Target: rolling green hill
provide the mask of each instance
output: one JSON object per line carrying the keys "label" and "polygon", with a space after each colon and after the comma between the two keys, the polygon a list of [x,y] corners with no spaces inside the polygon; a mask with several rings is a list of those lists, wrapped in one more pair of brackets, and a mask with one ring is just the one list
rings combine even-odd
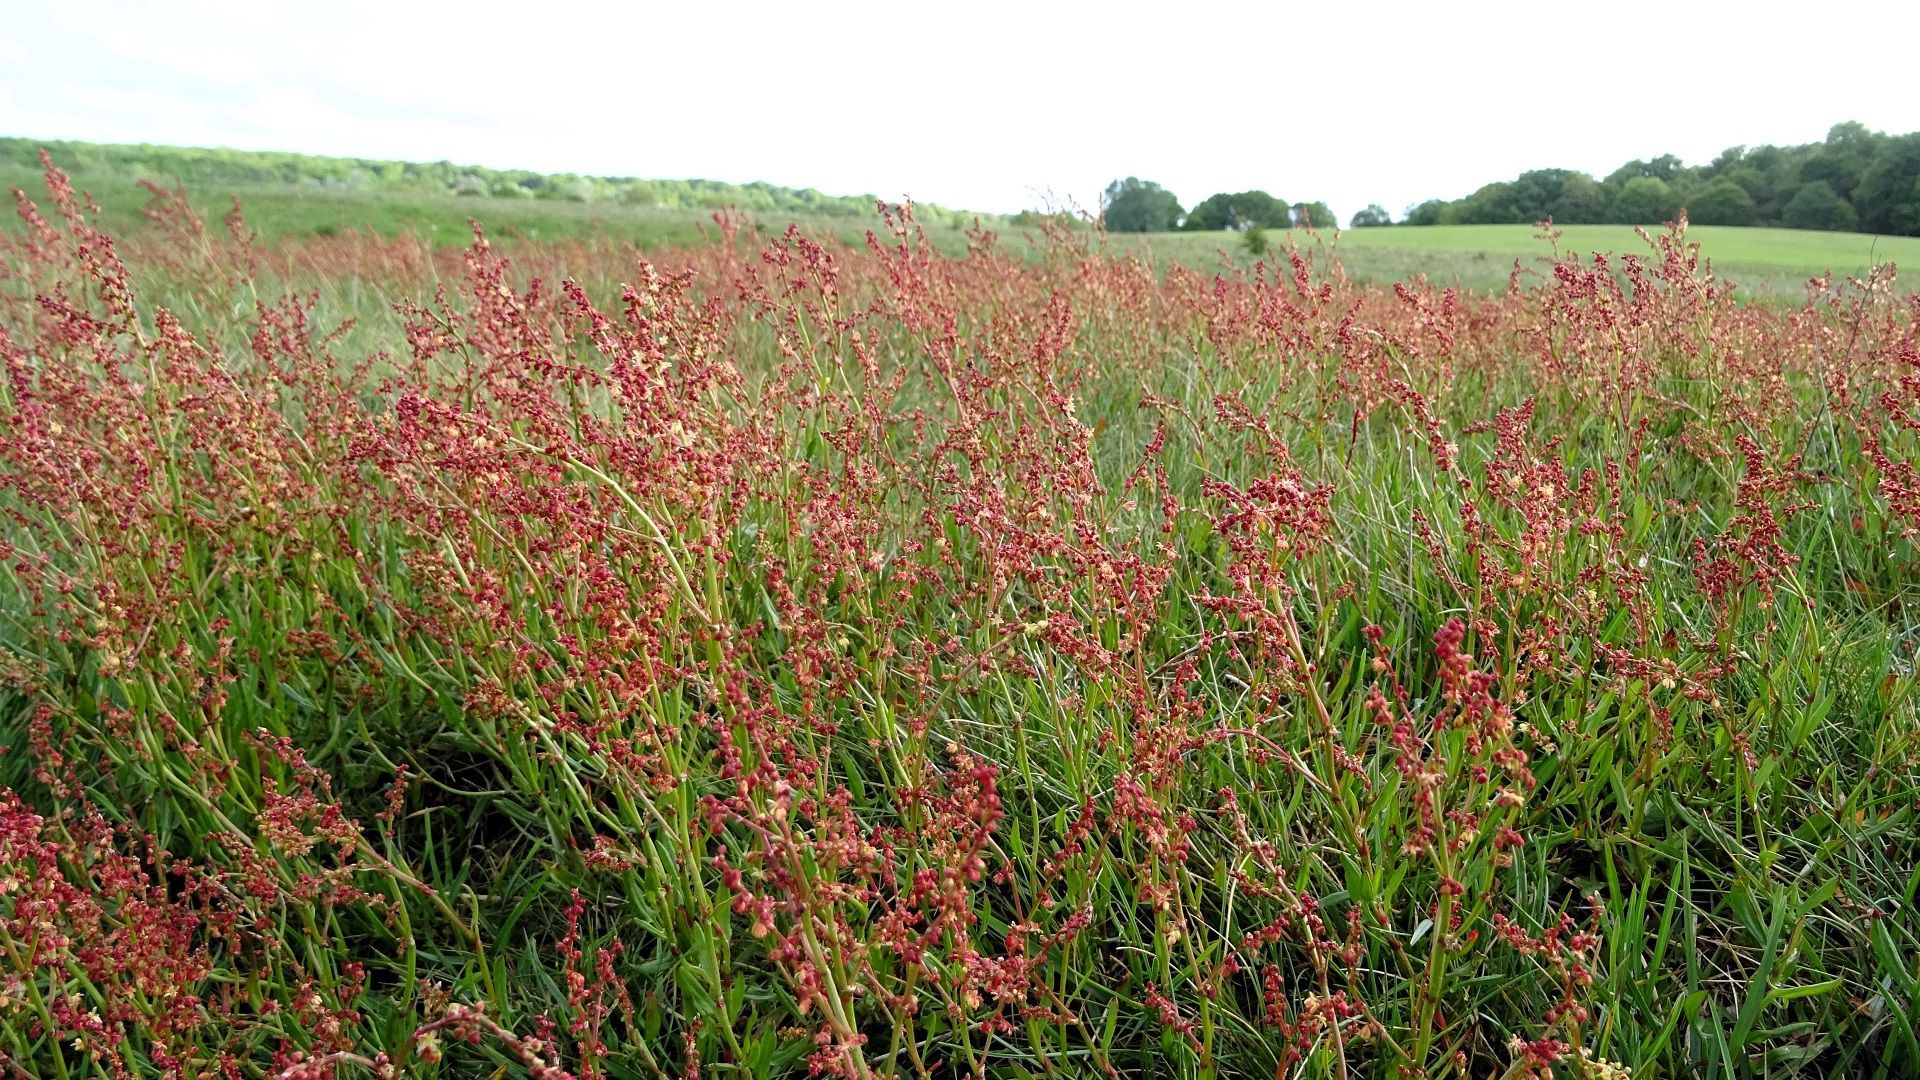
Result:
{"label": "rolling green hill", "polygon": [[[219,148],[172,147],[148,144],[102,144],[0,136],[0,168],[10,173],[36,173],[43,148],[64,169],[77,177],[143,179],[194,189],[287,190],[308,196],[358,194],[441,196],[709,211],[735,206],[743,210],[864,218],[874,210],[874,195],[829,195],[814,189],[797,189],[759,182],[738,184],[709,180],[650,179],[495,169],[444,161],[424,163]],[[931,217],[945,217],[950,212],[931,206],[924,208]]]}
{"label": "rolling green hill", "polygon": [[[554,239],[591,235],[648,246],[697,243],[715,211],[731,208],[769,224],[796,221],[815,231],[858,242],[875,220],[873,195],[832,195],[768,184],[548,174],[437,163],[412,163],[286,153],[0,138],[0,187],[39,192],[41,147],[122,226],[133,226],[150,197],[139,181],[184,188],[198,209],[215,218],[226,211],[229,194],[241,198],[250,226],[267,242],[358,229],[385,235],[414,233],[456,245],[468,238],[468,220],[479,220],[493,233],[507,238]],[[930,227],[959,235],[977,216],[925,204],[915,214]]]}

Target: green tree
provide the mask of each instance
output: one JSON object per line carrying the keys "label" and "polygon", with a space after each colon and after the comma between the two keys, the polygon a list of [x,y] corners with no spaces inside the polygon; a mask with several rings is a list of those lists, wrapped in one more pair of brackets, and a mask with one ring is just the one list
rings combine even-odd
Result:
{"label": "green tree", "polygon": [[1316,230],[1337,228],[1337,219],[1331,210],[1323,201],[1293,203],[1291,207],[1292,219],[1295,226],[1305,226]]}
{"label": "green tree", "polygon": [[1606,178],[1606,184],[1622,187],[1635,178],[1656,179],[1669,184],[1680,175],[1684,167],[1679,158],[1671,154],[1664,154],[1650,161],[1635,160],[1626,164]]}
{"label": "green tree", "polygon": [[1114,232],[1137,233],[1170,231],[1180,223],[1183,211],[1176,197],[1158,184],[1133,177],[1128,177],[1109,184],[1102,196],[1101,205],[1107,228]]}
{"label": "green tree", "polygon": [[1605,200],[1598,183],[1585,173],[1562,169],[1540,169],[1524,173],[1508,186],[1507,214],[1500,219],[1510,223],[1534,223],[1550,218],[1559,223],[1589,223],[1599,221]]}
{"label": "green tree", "polygon": [[1764,200],[1777,194],[1767,176],[1756,168],[1743,164],[1730,169],[1718,178],[1723,178],[1738,185],[1754,199],[1757,206]]}
{"label": "green tree", "polygon": [[1350,221],[1350,228],[1382,227],[1392,225],[1391,214],[1384,208],[1378,204],[1369,204],[1366,208],[1356,213]]}
{"label": "green tree", "polygon": [[1672,219],[1678,210],[1678,200],[1668,182],[1651,176],[1637,176],[1625,181],[1611,202],[1610,215],[1615,222],[1627,224],[1659,224]]}
{"label": "green tree", "polygon": [[1709,181],[1690,195],[1685,204],[1690,221],[1695,224],[1710,225],[1743,226],[1752,225],[1756,215],[1756,204],[1751,195],[1735,181],[1721,175]]}
{"label": "green tree", "polygon": [[1606,195],[1600,184],[1588,174],[1575,172],[1566,177],[1551,205],[1551,217],[1555,222],[1570,224],[1598,223],[1603,221],[1606,204]]}
{"label": "green tree", "polygon": [[1451,205],[1447,200],[1432,199],[1408,208],[1403,217],[1403,223],[1407,225],[1423,226],[1443,224]]}
{"label": "green tree", "polygon": [[1853,206],[1843,199],[1824,181],[1816,181],[1801,186],[1782,208],[1782,223],[1791,228],[1830,231],[1850,231],[1857,227],[1858,216]]}
{"label": "green tree", "polygon": [[1866,231],[1903,235],[1920,235],[1920,133],[1885,139],[1864,171],[1853,201],[1859,212],[1859,223]]}
{"label": "green tree", "polygon": [[1260,189],[1236,193],[1217,193],[1197,204],[1187,215],[1182,229],[1194,231],[1212,231],[1245,229],[1257,225],[1272,228],[1287,228],[1289,224],[1289,209],[1286,203]]}
{"label": "green tree", "polygon": [[1745,158],[1747,149],[1743,144],[1723,150],[1704,170],[1705,176],[1714,177],[1723,175],[1740,166]]}
{"label": "green tree", "polygon": [[1465,224],[1514,224],[1525,223],[1523,212],[1519,209],[1516,184],[1508,182],[1496,182],[1483,186],[1459,204],[1458,219]]}
{"label": "green tree", "polygon": [[1801,165],[1799,175],[1804,182],[1824,181],[1842,198],[1851,199],[1885,138],[1856,122],[1837,124],[1830,130],[1824,143],[1811,149],[1811,153]]}
{"label": "green tree", "polygon": [[1232,228],[1234,219],[1232,212],[1232,195],[1227,193],[1216,193],[1197,204],[1187,213],[1180,227],[1185,231],[1218,231]]}
{"label": "green tree", "polygon": [[1782,209],[1798,182],[1795,177],[1799,158],[1785,149],[1770,145],[1763,145],[1748,150],[1737,167],[1729,171],[1729,175],[1752,195],[1756,204],[1756,225],[1778,225]]}
{"label": "green tree", "polygon": [[1265,228],[1257,223],[1247,228],[1243,240],[1244,245],[1251,255],[1257,259],[1265,256],[1268,249],[1268,240]]}

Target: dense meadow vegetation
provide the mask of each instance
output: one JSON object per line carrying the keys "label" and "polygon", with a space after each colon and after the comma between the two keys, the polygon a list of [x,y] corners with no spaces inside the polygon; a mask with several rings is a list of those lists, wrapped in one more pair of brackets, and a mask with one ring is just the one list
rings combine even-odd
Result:
{"label": "dense meadow vegetation", "polygon": [[1912,1075],[1920,1058],[1920,734],[1914,703],[1920,479],[1920,308],[1891,275],[1813,282],[1797,304],[1744,304],[1674,229],[1625,257],[1562,259],[1548,277],[1482,293],[1356,283],[1331,261],[1283,251],[1255,267],[1162,268],[1064,231],[1017,258],[984,232],[945,254],[898,208],[859,246],[717,220],[713,243],[648,253],[615,243],[474,241],[461,253],[362,234],[255,244],[239,215],[207,228],[173,198],[121,240],[55,170],[0,241],[0,745],[0,1067],[19,1077],[1526,1077]]}

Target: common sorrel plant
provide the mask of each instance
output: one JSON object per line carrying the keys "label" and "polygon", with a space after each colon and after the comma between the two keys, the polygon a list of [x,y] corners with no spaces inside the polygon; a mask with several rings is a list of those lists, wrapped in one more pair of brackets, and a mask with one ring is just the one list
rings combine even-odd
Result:
{"label": "common sorrel plant", "polygon": [[1912,697],[1920,436],[1916,306],[1892,281],[1813,282],[1803,306],[1745,304],[1677,227],[1618,259],[1559,253],[1544,283],[1474,296],[1415,282],[1369,289],[1298,249],[1247,271],[1156,270],[1064,231],[1023,260],[978,231],[963,258],[939,254],[903,208],[884,208],[863,250],[720,218],[710,245],[648,254],[602,245],[473,242],[462,254],[352,236],[262,251],[236,213],[216,236],[159,189],[151,222],[112,233],[50,165],[44,211],[25,196],[0,258],[0,555],[8,568],[0,646],[0,1062],[29,1077],[768,1076],[1567,1076],[1911,1073],[1920,1018],[1920,734]]}

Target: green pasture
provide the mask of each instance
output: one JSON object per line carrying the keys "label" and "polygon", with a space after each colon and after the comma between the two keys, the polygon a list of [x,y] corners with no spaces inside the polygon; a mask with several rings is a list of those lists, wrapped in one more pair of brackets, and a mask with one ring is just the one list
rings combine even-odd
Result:
{"label": "green pasture", "polygon": [[[1355,277],[1371,281],[1397,281],[1417,274],[1438,282],[1485,290],[1505,287],[1517,259],[1528,274],[1543,274],[1554,249],[1532,225],[1456,225],[1376,228],[1310,235],[1304,232],[1268,233],[1271,252],[1283,252],[1289,236],[1303,249],[1332,251]],[[1768,228],[1699,226],[1687,231],[1717,275],[1731,279],[1755,295],[1798,297],[1807,279],[1831,271],[1836,277],[1865,276],[1875,263],[1893,263],[1900,267],[1920,267],[1920,238]],[[1159,259],[1201,267],[1225,253],[1239,263],[1249,260],[1242,234],[1225,232],[1153,234],[1116,241],[1138,244]],[[1559,250],[1574,253],[1650,253],[1649,246],[1632,225],[1575,225],[1562,228]]]}
{"label": "green pasture", "polygon": [[[237,195],[252,229],[267,243],[360,230],[383,236],[418,235],[448,247],[465,244],[475,219],[501,240],[599,239],[651,248],[698,244],[715,235],[712,209],[390,191],[352,191],[280,186],[189,191],[190,200],[210,221],[220,218]],[[1281,258],[1289,238],[1301,249],[1336,257],[1356,280],[1383,283],[1420,277],[1481,291],[1505,288],[1517,259],[1531,280],[1543,279],[1553,249],[1532,225],[1454,225],[1363,229],[1318,234],[1269,232],[1269,260]],[[1876,262],[1920,267],[1920,238],[1782,229],[1701,226],[1688,231],[1718,275],[1735,281],[1751,296],[1797,299],[1809,278],[1830,272],[1837,277],[1864,276]],[[1157,263],[1207,269],[1227,260],[1243,266],[1254,261],[1241,234],[1228,232],[1113,235],[1109,241],[1117,251],[1136,251]],[[124,231],[136,227],[149,196],[130,176],[80,174],[74,180],[100,204],[110,223]],[[1650,248],[1632,226],[1580,225],[1564,227],[1559,243],[1563,252],[1647,253]],[[743,216],[772,232],[793,221],[812,234],[860,244],[878,218],[825,215],[795,217],[760,212]],[[935,244],[950,252],[964,250],[971,217],[944,212],[924,225]],[[978,220],[1016,251],[1029,251],[1039,239],[1001,217],[983,214]],[[41,192],[39,176],[16,167],[0,168],[0,186]]]}

